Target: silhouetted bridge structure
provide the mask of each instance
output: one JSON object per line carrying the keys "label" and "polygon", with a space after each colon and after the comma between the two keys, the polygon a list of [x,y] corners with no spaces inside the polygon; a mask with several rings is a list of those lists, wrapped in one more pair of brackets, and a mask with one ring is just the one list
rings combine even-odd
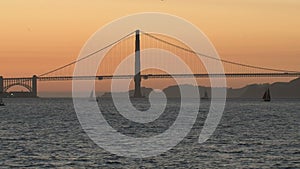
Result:
{"label": "silhouetted bridge structure", "polygon": [[[0,98],[3,97],[3,93],[7,93],[10,88],[16,86],[22,86],[26,88],[29,92],[24,92],[26,97],[37,97],[38,91],[38,81],[59,81],[82,80],[95,80],[118,79],[134,79],[135,85],[135,90],[134,97],[142,97],[141,90],[141,79],[166,78],[225,78],[236,78],[259,77],[300,77],[300,72],[296,71],[284,70],[262,67],[250,65],[219,59],[222,63],[238,66],[243,68],[247,68],[265,71],[263,72],[250,72],[221,73],[205,73],[183,74],[142,74],[140,68],[140,52],[141,48],[140,35],[141,33],[148,37],[153,39],[159,42],[182,51],[199,55],[207,58],[216,60],[216,58],[197,52],[193,51],[190,49],[171,43],[156,36],[137,30],[104,47],[99,50],[92,53],[80,59],[50,71],[37,76],[37,75],[30,77],[4,78],[0,75],[0,94],[1,94]],[[129,37],[135,33],[135,63],[134,65],[135,75],[118,75],[76,76],[54,76],[50,74],[60,71],[79,62],[87,59],[91,57],[97,53],[115,45],[125,39]]]}

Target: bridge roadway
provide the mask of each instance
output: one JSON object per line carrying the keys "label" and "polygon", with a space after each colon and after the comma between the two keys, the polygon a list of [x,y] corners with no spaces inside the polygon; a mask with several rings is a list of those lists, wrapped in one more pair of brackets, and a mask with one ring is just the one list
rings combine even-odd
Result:
{"label": "bridge roadway", "polygon": [[[300,77],[300,73],[296,72],[298,73],[236,73],[216,74],[171,74],[173,75],[167,74],[153,74],[141,75],[141,78],[145,79],[156,78],[194,78],[192,77],[199,78],[209,78],[207,77],[214,78],[220,78],[224,77],[229,78],[233,78],[254,77]],[[133,79],[135,75],[114,75],[116,76],[110,75],[105,75],[103,76],[66,76],[46,77],[38,77],[36,78],[40,81],[58,81],[77,80],[95,80],[116,79]],[[16,79],[25,79],[23,78],[13,78]]]}

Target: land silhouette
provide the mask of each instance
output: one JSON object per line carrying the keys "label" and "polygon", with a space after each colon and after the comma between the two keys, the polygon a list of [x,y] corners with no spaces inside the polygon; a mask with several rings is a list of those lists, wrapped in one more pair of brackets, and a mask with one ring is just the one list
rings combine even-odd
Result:
{"label": "land silhouette", "polygon": [[[269,88],[273,99],[300,99],[300,78],[299,78],[286,82],[277,82],[270,84],[267,83],[263,84],[252,84],[245,86],[241,88],[227,88],[227,98],[238,99],[261,99],[263,95],[267,88]],[[206,91],[209,99],[211,96],[211,88],[206,86],[181,85],[172,85],[162,90],[168,98],[180,98],[180,92],[179,88],[184,88],[188,92],[192,92],[194,87],[198,87],[199,92],[202,99],[205,95]],[[49,97],[53,98],[58,97],[70,97],[73,95],[69,92],[44,92],[40,93],[41,97]],[[4,97],[22,97],[22,92],[14,91],[10,93],[4,93]],[[154,89],[150,88],[142,87],[141,90],[143,96],[148,97],[152,90]],[[104,93],[96,92],[97,97],[111,97],[111,93],[109,92]],[[129,93],[130,97],[134,95],[134,90],[130,90]],[[129,92],[120,92],[121,95],[128,93]]]}
{"label": "land silhouette", "polygon": [[[231,88],[227,88],[227,98],[232,98],[232,99],[236,98],[249,99],[261,99],[263,95],[267,88],[269,88],[271,92],[272,98],[279,99],[300,99],[300,78],[298,78],[287,82],[277,82],[270,84],[267,83],[263,84],[251,84],[241,88],[237,88],[235,89]],[[172,98],[179,98],[180,96],[180,89],[178,88],[184,88],[186,92],[193,91],[192,88],[198,87],[199,92],[201,97],[203,97],[206,91],[209,97],[211,96],[211,88],[209,87],[201,86],[183,85],[177,86],[179,85],[173,85],[163,89],[163,91],[167,97]],[[152,88],[148,88],[142,87],[141,89],[142,93],[145,97],[149,97],[150,92],[154,90]],[[111,93],[106,92],[102,97],[111,97]],[[135,90],[130,90],[128,94],[133,95],[134,91]]]}

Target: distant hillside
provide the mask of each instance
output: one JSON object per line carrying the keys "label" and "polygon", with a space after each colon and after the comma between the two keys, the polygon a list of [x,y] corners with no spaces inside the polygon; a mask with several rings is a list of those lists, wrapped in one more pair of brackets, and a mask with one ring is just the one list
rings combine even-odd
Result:
{"label": "distant hillside", "polygon": [[[151,88],[147,88],[143,87],[141,88],[142,94],[143,96],[147,97],[153,89]],[[100,97],[111,97],[111,93],[109,92],[107,92],[105,93]],[[133,96],[134,94],[134,90],[130,90],[129,93],[130,96]],[[127,92],[121,92],[118,94],[122,94],[120,96],[123,94],[126,94],[127,96]]]}
{"label": "distant hillside", "polygon": [[300,98],[300,78],[295,79],[287,83],[279,83],[279,82],[272,84],[270,89],[272,92],[272,96],[275,98]]}
{"label": "distant hillside", "polygon": [[[258,99],[262,98],[263,95],[267,88],[270,87],[271,95],[272,98],[300,98],[300,78],[295,79],[289,82],[278,82],[271,84],[253,84],[240,88],[237,89],[227,88],[227,98],[245,98]],[[170,86],[166,88],[163,90],[166,96],[170,98],[175,98],[180,97],[180,93],[179,86],[175,85],[176,86]],[[210,87],[198,86],[198,89],[200,93],[200,96],[203,97],[205,92],[206,91],[210,97],[211,93],[211,89]],[[191,97],[192,95],[192,89],[196,87],[195,86],[189,85],[181,85],[180,87],[184,88],[187,92],[190,92]],[[154,89],[142,87],[142,94],[147,97],[149,93]],[[103,97],[111,97],[111,93],[106,93]],[[130,96],[132,96],[134,92],[133,90],[130,91]],[[122,93],[125,94],[125,92]]]}
{"label": "distant hillside", "polygon": [[270,88],[272,98],[300,98],[300,77],[296,79],[289,82],[278,82],[271,84],[260,84],[262,85],[257,84],[249,85],[245,87],[238,89],[232,89],[228,90],[228,97],[231,98],[261,98],[268,87]]}
{"label": "distant hillside", "polygon": [[[254,84],[248,85],[242,88],[235,89],[229,88],[227,90],[227,97],[230,98],[262,98],[263,95],[265,91],[268,87],[270,87],[271,95],[272,98],[300,98],[300,78],[295,79],[289,82],[277,82],[270,85],[271,84]],[[168,97],[179,97],[180,95],[179,87],[177,86],[171,86],[163,90]],[[199,86],[198,87],[199,90],[201,98],[206,90],[208,94],[211,95],[211,89],[207,87]],[[180,86],[188,90],[188,88],[192,88],[195,86],[187,85],[182,85],[184,86]]]}

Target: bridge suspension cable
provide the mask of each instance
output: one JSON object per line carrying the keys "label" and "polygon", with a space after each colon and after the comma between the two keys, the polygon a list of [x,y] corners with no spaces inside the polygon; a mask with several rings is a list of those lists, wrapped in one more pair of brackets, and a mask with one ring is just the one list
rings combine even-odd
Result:
{"label": "bridge suspension cable", "polygon": [[42,77],[50,74],[65,68],[69,66],[73,65],[81,61],[85,60],[102,51],[118,43],[124,39],[125,39],[135,33],[135,31],[132,32],[121,38],[113,42],[102,48],[87,55],[79,59],[62,66],[59,67],[50,71],[44,73],[39,75],[38,77]]}
{"label": "bridge suspension cable", "polygon": [[[246,64],[240,63],[214,57],[197,51],[194,51],[188,48],[184,47],[178,45],[167,41],[149,33],[142,31],[141,32],[141,33],[153,39],[181,50],[204,57],[215,60],[220,61],[223,63],[227,63],[233,65],[240,66],[245,68],[249,68],[261,70],[278,72],[285,73],[300,73],[299,71],[290,70],[278,69],[271,68]],[[70,66],[87,59],[104,50],[117,44],[130,36],[136,32],[134,31],[117,40],[100,49],[93,52],[79,59],[64,65],[57,68],[44,73],[39,75],[38,77],[43,77],[50,74],[58,71]]]}
{"label": "bridge suspension cable", "polygon": [[152,38],[161,42],[169,45],[182,50],[195,54],[211,59],[234,65],[250,68],[252,68],[262,70],[273,71],[277,72],[292,73],[299,73],[299,71],[290,70],[278,69],[269,68],[265,67],[257,66],[246,64],[235,62],[218,58],[213,57],[202,53],[200,52],[194,51],[190,49],[177,45],[162,39],[154,35],[152,35],[148,33],[141,31],[144,34]]}

